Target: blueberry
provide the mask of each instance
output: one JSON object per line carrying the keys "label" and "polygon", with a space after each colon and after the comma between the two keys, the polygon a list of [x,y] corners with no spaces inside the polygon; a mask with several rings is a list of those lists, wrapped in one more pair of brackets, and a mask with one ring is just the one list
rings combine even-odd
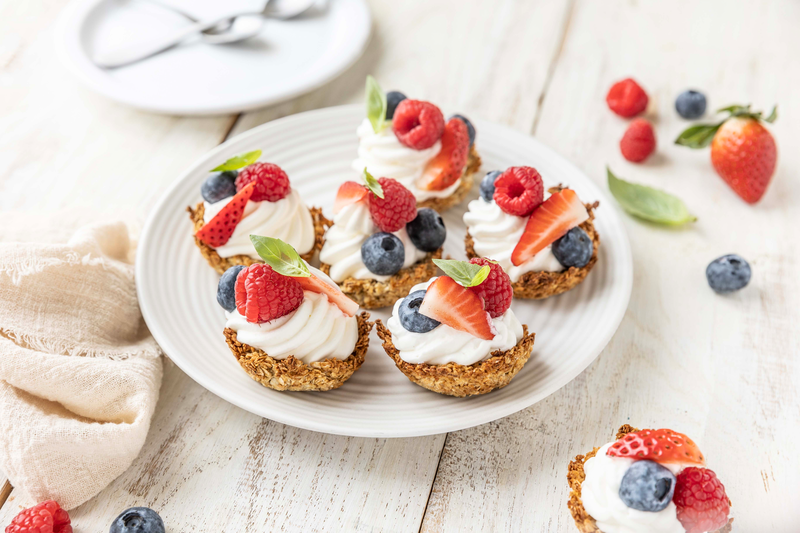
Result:
{"label": "blueberry", "polygon": [[667,507],[671,501],[675,490],[676,478],[671,471],[655,462],[648,460],[640,460],[631,464],[622,479],[619,491],[619,495],[623,502],[630,508],[647,512],[658,512]]}
{"label": "blueberry", "polygon": [[433,252],[439,249],[444,243],[446,236],[446,229],[442,218],[438,212],[430,208],[422,208],[418,210],[416,218],[406,225],[406,229],[410,239],[414,246],[420,250],[426,252]]}
{"label": "blueberry", "polygon": [[235,286],[237,277],[239,273],[245,267],[241,265],[236,265],[226,270],[221,277],[218,284],[217,297],[217,302],[227,311],[232,312],[236,309],[235,292]]}
{"label": "blueberry", "polygon": [[688,90],[681,93],[677,98],[675,104],[676,109],[679,115],[685,119],[695,119],[700,117],[705,113],[706,107],[706,98],[702,93],[692,90]]}
{"label": "blueberry", "polygon": [[480,195],[485,201],[489,202],[493,200],[493,196],[495,189],[495,180],[503,173],[500,171],[490,171],[485,175],[480,184]]}
{"label": "blueberry", "polygon": [[160,516],[154,511],[146,507],[134,507],[128,509],[119,515],[113,522],[108,533],[165,533],[165,526]]}
{"label": "blueberry", "polygon": [[396,91],[391,91],[386,94],[387,104],[386,119],[391,120],[397,107],[399,103],[407,98],[403,93]]}
{"label": "blueberry", "polygon": [[583,268],[590,260],[593,253],[593,243],[591,239],[585,231],[579,227],[574,227],[552,244],[552,251],[557,260],[566,268],[572,267]]}
{"label": "blueberry", "polygon": [[476,135],[476,131],[473,125],[470,120],[462,115],[456,114],[447,119],[457,118],[463,121],[467,127],[469,139],[469,143],[470,149],[474,144]]}
{"label": "blueberry", "polygon": [[434,329],[440,325],[440,322],[419,313],[419,308],[426,293],[425,289],[413,292],[403,299],[398,309],[398,313],[401,324],[406,330],[417,333],[425,333]]}
{"label": "blueberry", "polygon": [[369,271],[378,275],[392,275],[398,272],[402,268],[405,258],[405,252],[403,243],[398,237],[390,233],[382,232],[378,232],[373,234],[364,241],[361,248],[361,254],[362,260]]}
{"label": "blueberry", "polygon": [[201,187],[201,195],[208,203],[215,203],[226,198],[236,195],[235,180],[239,171],[224,171],[210,174],[203,183]]}
{"label": "blueberry", "polygon": [[751,276],[751,268],[747,261],[734,253],[717,258],[707,266],[706,273],[708,283],[713,290],[718,293],[727,293],[736,291],[743,288],[749,283]]}

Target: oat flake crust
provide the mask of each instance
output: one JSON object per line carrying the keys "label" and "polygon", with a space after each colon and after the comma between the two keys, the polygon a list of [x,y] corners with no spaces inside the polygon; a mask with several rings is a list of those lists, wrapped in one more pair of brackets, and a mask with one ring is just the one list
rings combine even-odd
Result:
{"label": "oat flake crust", "polygon": [[467,165],[461,177],[461,182],[454,192],[450,196],[442,198],[431,198],[418,203],[416,207],[421,208],[428,207],[442,213],[454,206],[460,204],[471,190],[473,186],[475,178],[475,174],[479,171],[482,163],[481,159],[473,145],[470,149]]}

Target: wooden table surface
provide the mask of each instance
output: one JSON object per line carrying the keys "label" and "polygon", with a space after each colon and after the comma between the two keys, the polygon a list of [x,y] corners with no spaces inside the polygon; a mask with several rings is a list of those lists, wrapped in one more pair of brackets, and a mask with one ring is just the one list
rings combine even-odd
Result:
{"label": "wooden table surface", "polygon": [[[352,68],[324,87],[290,102],[238,116],[183,118],[145,114],[110,102],[84,89],[57,61],[51,32],[65,0],[0,1],[0,208],[26,210],[75,207],[141,224],[156,199],[187,166],[222,141],[259,124],[301,111],[362,100],[365,75],[374,74],[382,85],[532,134],[577,164],[603,188],[607,163],[621,177],[660,187],[681,196],[700,220],[687,228],[667,229],[624,217],[634,254],[634,286],[629,308],[616,335],[591,367],[551,397],[506,419],[446,435],[404,439],[349,438],[304,431],[249,414],[213,396],[168,362],[150,434],[139,458],[119,479],[71,514],[78,533],[106,531],[113,517],[128,506],[143,505],[159,510],[171,532],[357,531],[361,532],[576,531],[567,510],[566,467],[571,457],[608,441],[622,422],[642,427],[673,427],[698,441],[734,502],[735,532],[798,532],[800,480],[800,324],[800,248],[796,230],[800,220],[800,99],[796,96],[800,78],[800,3],[788,1],[506,0],[371,0],[375,26],[368,50]],[[771,188],[758,206],[746,205],[712,172],[708,152],[694,152],[671,143],[687,124],[674,113],[674,96],[690,86],[708,94],[710,108],[749,102],[764,110],[779,102],[780,117],[772,129],[779,144],[779,166]],[[651,95],[648,117],[656,124],[659,151],[643,166],[624,162],[617,145],[627,123],[607,110],[603,96],[612,82],[632,74]],[[705,283],[704,268],[711,259],[735,251],[750,260],[754,273],[750,287],[731,296],[716,296]],[[0,493],[0,527],[31,502],[7,483]]]}

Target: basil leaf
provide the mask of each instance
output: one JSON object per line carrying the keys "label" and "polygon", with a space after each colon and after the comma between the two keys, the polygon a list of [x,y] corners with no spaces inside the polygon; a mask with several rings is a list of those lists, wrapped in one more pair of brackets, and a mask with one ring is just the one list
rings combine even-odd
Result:
{"label": "basil leaf", "polygon": [[367,116],[375,133],[379,133],[383,129],[386,118],[387,104],[386,96],[376,80],[369,74],[366,80],[366,100]]}
{"label": "basil leaf", "polygon": [[382,199],[384,198],[384,193],[382,187],[377,179],[369,173],[365,166],[364,171],[364,177],[367,188],[378,197]]}
{"label": "basil leaf", "polygon": [[236,170],[247,166],[255,162],[262,156],[262,150],[255,150],[229,159],[224,163],[211,170],[211,172],[218,172]]}
{"label": "basil leaf", "polygon": [[278,273],[290,277],[310,277],[310,273],[308,267],[293,247],[279,239],[275,238],[254,235],[250,235],[250,239],[254,246],[256,251],[261,258]]}
{"label": "basil leaf", "polygon": [[608,183],[609,189],[624,210],[630,214],[649,221],[669,225],[677,225],[698,220],[695,216],[691,215],[682,200],[661,190],[638,184],[628,182],[618,178],[607,167]]}
{"label": "basil leaf", "polygon": [[464,287],[470,287],[479,285],[487,278],[490,272],[490,267],[487,265],[477,265],[465,261],[433,259],[433,262],[448,276]]}
{"label": "basil leaf", "polygon": [[690,127],[682,132],[675,141],[675,144],[697,149],[707,147],[711,142],[715,134],[722,124],[701,124]]}

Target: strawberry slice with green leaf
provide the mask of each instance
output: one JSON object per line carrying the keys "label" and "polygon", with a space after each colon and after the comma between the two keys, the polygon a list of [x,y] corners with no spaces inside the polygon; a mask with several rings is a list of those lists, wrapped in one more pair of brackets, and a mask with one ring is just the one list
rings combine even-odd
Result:
{"label": "strawberry slice with green leaf", "polygon": [[486,340],[492,340],[496,333],[489,314],[485,311],[482,299],[474,292],[458,283],[448,276],[442,276],[435,279],[428,288],[419,310],[421,314],[438,321],[457,330],[466,332],[476,337]]}
{"label": "strawberry slice with green leaf", "polygon": [[564,189],[552,195],[545,201],[530,215],[523,234],[512,253],[511,259],[513,265],[519,266],[564,235],[571,229],[588,220],[589,215],[585,206],[579,199],[576,193],[570,189]]}
{"label": "strawberry slice with green leaf", "polygon": [[201,241],[214,248],[221,246],[227,243],[234,231],[236,227],[241,220],[246,206],[254,192],[255,184],[251,183],[238,192],[211,220],[195,232],[195,237]]}
{"label": "strawberry slice with green leaf", "polygon": [[440,152],[431,160],[427,164],[421,176],[417,181],[417,186],[423,190],[442,190],[452,185],[459,179],[468,160],[469,148],[469,137],[467,125],[459,118],[452,118],[446,124],[441,139],[442,146]]}
{"label": "strawberry slice with green leaf", "polygon": [[364,186],[354,181],[345,181],[338,189],[334,204],[333,210],[334,214],[338,214],[343,208],[349,205],[360,202],[366,199],[370,191]]}

